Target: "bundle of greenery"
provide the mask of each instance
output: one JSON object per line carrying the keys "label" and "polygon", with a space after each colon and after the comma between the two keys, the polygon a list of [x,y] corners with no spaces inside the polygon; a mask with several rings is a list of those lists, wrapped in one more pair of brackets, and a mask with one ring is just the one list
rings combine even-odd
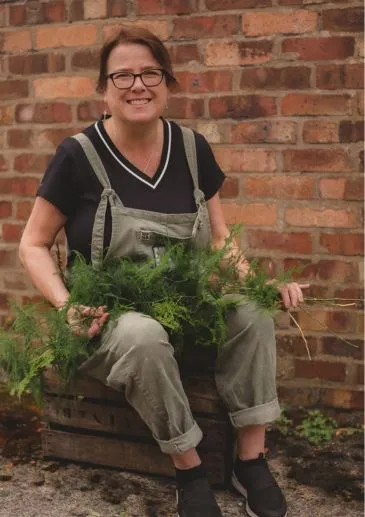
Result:
{"label": "bundle of greenery", "polygon": [[[263,310],[273,313],[281,307],[278,285],[283,279],[268,283],[268,276],[253,263],[243,281],[238,278],[236,261],[222,265],[222,260],[226,253],[232,237],[229,238],[224,249],[214,251],[210,249],[199,250],[179,243],[168,243],[159,265],[150,260],[137,262],[126,258],[105,261],[100,269],[95,269],[80,256],[77,257],[65,280],[70,293],[67,305],[61,310],[51,308],[43,309],[38,305],[25,307],[13,306],[15,318],[11,328],[0,333],[0,364],[7,374],[9,391],[19,396],[26,392],[31,393],[39,403],[42,398],[42,371],[51,365],[66,385],[73,379],[81,363],[87,359],[99,345],[99,339],[90,339],[85,335],[76,335],[65,319],[70,306],[83,305],[93,307],[105,306],[110,315],[108,324],[112,325],[121,314],[128,311],[137,311],[148,315],[160,322],[169,334],[171,341],[178,355],[186,342],[190,345],[219,347],[226,341],[226,317],[229,310],[243,300],[253,301]],[[85,320],[85,328],[91,323]]]}

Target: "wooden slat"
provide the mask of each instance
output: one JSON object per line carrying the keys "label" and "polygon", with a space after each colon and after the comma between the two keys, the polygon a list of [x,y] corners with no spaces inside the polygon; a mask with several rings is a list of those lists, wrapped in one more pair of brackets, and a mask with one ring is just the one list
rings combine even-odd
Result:
{"label": "wooden slat", "polygon": [[[144,443],[137,443],[118,439],[64,432],[52,430],[44,430],[42,434],[44,456],[65,459],[118,468],[137,472],[170,476],[174,476],[174,470],[169,456],[162,454],[157,445]],[[206,452],[202,451],[201,455],[208,473],[211,484],[225,484],[225,471],[224,452]]]}
{"label": "wooden slat", "polygon": [[[136,439],[140,438],[153,440],[151,432],[134,409],[130,407],[121,408],[83,401],[75,401],[60,397],[48,397],[45,398],[44,414],[49,423],[57,424],[66,427],[70,427],[79,428],[128,436]],[[228,421],[218,420],[212,418],[198,417],[196,419],[204,434],[204,438],[202,442],[202,448],[209,450],[219,450],[228,439],[229,427]]]}

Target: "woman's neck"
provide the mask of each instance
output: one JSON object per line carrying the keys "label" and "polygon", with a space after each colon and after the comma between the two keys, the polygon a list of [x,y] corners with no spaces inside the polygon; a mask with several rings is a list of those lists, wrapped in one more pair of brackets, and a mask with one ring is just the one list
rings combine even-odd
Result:
{"label": "woman's neck", "polygon": [[131,151],[149,148],[156,145],[157,142],[162,131],[162,119],[157,119],[150,123],[143,124],[139,123],[134,123],[130,124],[126,123],[121,123],[113,117],[111,117],[104,122],[104,126],[109,136],[113,142],[119,149],[123,149]]}

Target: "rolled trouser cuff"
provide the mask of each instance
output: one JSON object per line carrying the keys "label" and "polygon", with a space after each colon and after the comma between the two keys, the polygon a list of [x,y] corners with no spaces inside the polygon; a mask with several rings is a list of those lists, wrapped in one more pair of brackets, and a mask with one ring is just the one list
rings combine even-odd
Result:
{"label": "rolled trouser cuff", "polygon": [[154,437],[159,445],[162,452],[168,454],[181,454],[191,449],[196,447],[200,442],[203,437],[203,433],[197,423],[194,420],[193,426],[185,433],[168,441],[160,440],[155,436]]}
{"label": "rolled trouser cuff", "polygon": [[277,397],[271,401],[258,406],[246,408],[233,413],[228,413],[233,427],[237,428],[244,427],[250,425],[260,425],[268,423],[273,421],[279,418],[281,412],[279,403]]}

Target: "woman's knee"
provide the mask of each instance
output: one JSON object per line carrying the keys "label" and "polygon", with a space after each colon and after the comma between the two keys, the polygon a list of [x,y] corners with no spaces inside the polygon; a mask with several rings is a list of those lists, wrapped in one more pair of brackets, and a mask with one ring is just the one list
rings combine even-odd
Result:
{"label": "woman's knee", "polygon": [[273,317],[270,314],[259,308],[254,304],[253,303],[240,305],[236,308],[235,313],[229,323],[229,334],[233,337],[236,335],[246,336],[251,339],[255,337],[260,337],[259,342],[270,343],[275,339],[275,330]]}

